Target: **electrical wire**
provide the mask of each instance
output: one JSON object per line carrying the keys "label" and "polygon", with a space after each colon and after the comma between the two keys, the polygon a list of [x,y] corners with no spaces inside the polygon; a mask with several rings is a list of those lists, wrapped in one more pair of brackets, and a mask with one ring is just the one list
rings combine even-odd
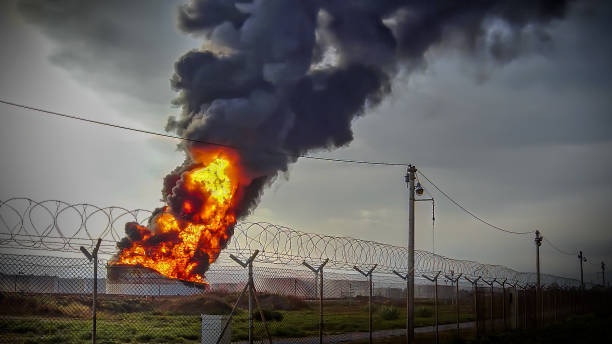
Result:
{"label": "electrical wire", "polygon": [[[130,127],[113,123],[94,120],[79,116],[53,111],[8,101],[0,99],[0,103],[11,106],[25,109],[54,116],[86,122],[92,124],[104,126],[146,134],[161,137],[215,146],[240,150],[243,148],[238,146],[197,139],[193,139],[185,137]],[[299,155],[297,156],[305,159],[344,163],[355,164],[390,166],[399,166],[406,167],[410,165],[408,163],[356,160],[324,157],[309,155]],[[277,155],[287,155],[279,152],[264,152],[267,153]]]}
{"label": "electrical wire", "polygon": [[568,252],[563,250],[559,248],[555,245],[545,236],[543,239],[545,241],[550,245],[553,249],[562,254],[569,255],[573,255],[577,254],[577,252],[573,253]]}
{"label": "electrical wire", "polygon": [[[44,109],[22,104],[12,102],[0,99],[0,103],[37,112],[69,119],[77,120],[97,125],[136,132],[155,136],[197,143],[240,150],[242,147],[209,141],[190,138],[130,127],[113,123],[94,120],[78,116]],[[456,201],[441,189],[419,170],[418,173],[424,178],[436,189],[450,201],[462,210],[478,221],[494,229],[508,233],[521,235],[534,233],[534,231],[519,232],[506,229],[492,224],[473,213]],[[359,160],[332,158],[309,155],[299,155],[298,157],[314,160],[343,163],[388,166],[396,166],[407,167],[411,165],[407,163]],[[565,254],[569,254],[557,248],[545,238],[552,247]],[[284,154],[276,152],[268,152],[271,154]]]}
{"label": "electrical wire", "polygon": [[508,233],[513,234],[521,235],[530,234],[534,233],[536,231],[531,231],[521,232],[509,230],[492,224],[489,222],[483,219],[467,209],[451,197],[433,182],[419,170],[416,172],[421,175],[426,180],[437,190],[450,201],[459,208],[465,212],[478,221],[494,229]]}

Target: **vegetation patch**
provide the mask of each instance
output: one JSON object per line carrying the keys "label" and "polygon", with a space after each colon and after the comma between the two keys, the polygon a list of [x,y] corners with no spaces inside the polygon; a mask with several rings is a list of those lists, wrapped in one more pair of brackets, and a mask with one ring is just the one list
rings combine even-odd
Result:
{"label": "vegetation patch", "polygon": [[[265,309],[262,310],[265,320],[268,321],[282,321],[283,319],[283,315],[281,312],[273,310]],[[262,321],[261,316],[259,312],[255,312],[254,319],[258,321]]]}
{"label": "vegetation patch", "polygon": [[378,311],[378,313],[381,318],[385,320],[395,320],[399,318],[400,317],[400,313],[399,309],[393,306],[382,306]]}

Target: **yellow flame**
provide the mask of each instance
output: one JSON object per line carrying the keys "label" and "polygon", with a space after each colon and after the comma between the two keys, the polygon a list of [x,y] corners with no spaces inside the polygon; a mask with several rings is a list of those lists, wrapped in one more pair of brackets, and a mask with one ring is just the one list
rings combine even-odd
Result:
{"label": "yellow flame", "polygon": [[229,165],[229,161],[221,158],[217,158],[205,167],[197,169],[191,172],[189,176],[194,185],[198,185],[210,193],[211,197],[215,199],[219,203],[223,204],[231,198],[232,194],[232,187],[230,179],[225,172],[226,169]]}
{"label": "yellow flame", "polygon": [[[229,234],[225,232],[226,228],[237,220],[231,210],[231,201],[238,186],[236,182],[231,180],[226,170],[232,167],[230,161],[217,157],[206,166],[186,172],[185,177],[185,187],[191,191],[210,195],[196,215],[194,222],[179,223],[172,213],[160,213],[155,220],[157,234],[174,232],[178,233],[178,242],[162,242],[156,245],[146,246],[138,242],[132,247],[121,252],[119,262],[124,264],[139,265],[151,268],[167,276],[196,282],[205,283],[203,276],[192,271],[197,265],[191,260],[198,251],[202,251],[209,255],[209,263],[215,262],[219,254],[221,242],[229,240]],[[191,213],[193,204],[186,200],[183,205],[184,212]],[[143,242],[151,236],[147,235]]]}

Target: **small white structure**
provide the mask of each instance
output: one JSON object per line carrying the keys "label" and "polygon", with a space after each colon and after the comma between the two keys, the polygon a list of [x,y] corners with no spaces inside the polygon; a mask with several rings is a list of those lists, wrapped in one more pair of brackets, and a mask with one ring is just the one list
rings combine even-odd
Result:
{"label": "small white structure", "polygon": [[[226,315],[217,315],[201,314],[201,344],[215,344],[218,340],[225,325],[229,317]],[[227,326],[229,327],[226,329],[222,339],[219,343],[224,344],[231,344],[231,326]]]}

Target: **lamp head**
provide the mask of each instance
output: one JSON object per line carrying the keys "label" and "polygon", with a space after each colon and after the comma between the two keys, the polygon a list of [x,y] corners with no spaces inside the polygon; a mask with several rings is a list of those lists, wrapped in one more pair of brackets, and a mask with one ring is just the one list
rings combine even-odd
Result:
{"label": "lamp head", "polygon": [[423,195],[424,191],[423,187],[421,186],[420,182],[418,182],[415,188],[415,190],[416,194],[420,196]]}

